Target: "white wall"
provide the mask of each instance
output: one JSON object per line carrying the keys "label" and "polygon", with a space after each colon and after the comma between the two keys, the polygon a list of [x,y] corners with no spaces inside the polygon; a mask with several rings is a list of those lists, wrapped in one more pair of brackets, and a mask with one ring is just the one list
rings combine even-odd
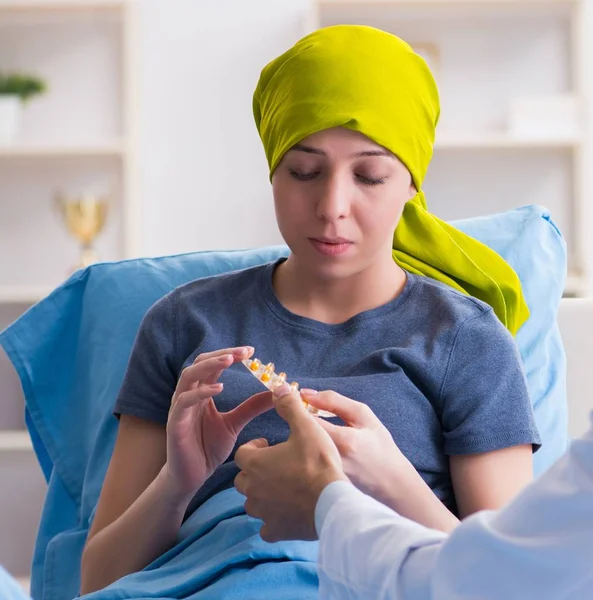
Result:
{"label": "white wall", "polygon": [[569,433],[572,438],[580,437],[589,429],[590,423],[589,415],[593,412],[593,371],[591,367],[593,356],[593,300],[573,299],[565,299],[561,303],[558,320],[567,360],[567,394],[569,417]]}
{"label": "white wall", "polygon": [[296,42],[304,34],[309,0],[226,0],[215,2],[176,0],[174,4],[160,0],[144,0],[139,4],[138,43],[139,70],[138,77],[139,112],[138,117],[138,191],[142,205],[142,253],[150,255],[209,249],[249,247],[281,242],[274,216],[265,158],[252,115],[252,94],[262,68],[273,58]]}
{"label": "white wall", "polygon": [[14,576],[21,577],[28,575],[46,488],[46,484],[34,453],[30,451],[8,453],[0,452],[0,564]]}

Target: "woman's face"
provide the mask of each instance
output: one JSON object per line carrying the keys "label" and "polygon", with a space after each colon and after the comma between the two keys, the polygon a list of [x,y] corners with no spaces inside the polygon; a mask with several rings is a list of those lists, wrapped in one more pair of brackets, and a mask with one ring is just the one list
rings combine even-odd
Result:
{"label": "woman's face", "polygon": [[321,277],[338,278],[358,273],[380,262],[392,261],[391,252],[393,234],[406,202],[416,194],[409,171],[393,154],[360,133],[341,127],[321,131],[304,139],[287,152],[275,171],[272,179],[276,216],[281,234],[298,262]]}

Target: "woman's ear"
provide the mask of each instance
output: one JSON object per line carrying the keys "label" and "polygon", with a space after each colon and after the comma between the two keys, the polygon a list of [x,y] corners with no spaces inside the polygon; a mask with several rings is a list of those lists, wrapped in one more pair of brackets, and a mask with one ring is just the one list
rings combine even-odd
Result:
{"label": "woman's ear", "polygon": [[417,190],[416,187],[413,182],[411,182],[409,187],[408,194],[408,200],[409,200],[413,199],[416,195],[417,194]]}

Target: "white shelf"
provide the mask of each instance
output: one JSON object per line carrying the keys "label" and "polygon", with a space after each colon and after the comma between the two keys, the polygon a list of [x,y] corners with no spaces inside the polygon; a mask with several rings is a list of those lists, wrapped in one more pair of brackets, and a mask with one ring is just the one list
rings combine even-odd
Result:
{"label": "white shelf", "polygon": [[51,293],[52,289],[51,287],[39,286],[0,286],[0,304],[25,305],[33,305],[41,300]]}
{"label": "white shelf", "polygon": [[26,11],[30,12],[51,11],[57,11],[57,12],[74,10],[81,11],[112,10],[116,10],[120,9],[126,5],[125,0],[64,0],[60,1],[52,0],[0,0],[0,12],[4,11],[8,11],[12,12],[17,11],[21,12]]}
{"label": "white shelf", "polygon": [[125,145],[122,141],[108,144],[96,144],[76,146],[70,145],[24,145],[0,146],[0,158],[74,158],[79,157],[83,158],[102,157],[122,157],[125,153]]}
{"label": "white shelf", "polygon": [[0,452],[7,451],[28,451],[32,450],[32,443],[28,431],[24,430],[20,431],[16,430],[11,431],[9,430],[0,431]]}
{"label": "white shelf", "polygon": [[589,293],[589,287],[588,283],[584,278],[574,275],[569,275],[566,280],[565,287],[565,293],[567,294],[580,296]]}
{"label": "white shelf", "polygon": [[570,137],[564,138],[524,138],[514,137],[509,134],[487,134],[475,135],[461,134],[446,132],[441,134],[437,133],[435,148],[446,149],[511,149],[515,148],[522,149],[535,148],[550,149],[577,148],[580,144],[580,139]]}
{"label": "white shelf", "polygon": [[471,15],[494,16],[534,15],[535,10],[538,14],[567,15],[584,0],[317,0],[315,10],[323,25],[323,16],[338,14],[365,18],[374,15],[380,14],[389,19],[399,19],[413,16],[431,19],[436,18],[455,19]]}
{"label": "white shelf", "polygon": [[397,8],[401,7],[412,8],[429,8],[435,6],[440,7],[463,6],[475,6],[475,7],[496,5],[510,6],[514,7],[522,5],[533,6],[541,5],[545,7],[566,6],[570,6],[576,4],[582,0],[318,0],[318,5],[320,8],[327,7],[346,7],[369,8],[375,6],[383,8]]}

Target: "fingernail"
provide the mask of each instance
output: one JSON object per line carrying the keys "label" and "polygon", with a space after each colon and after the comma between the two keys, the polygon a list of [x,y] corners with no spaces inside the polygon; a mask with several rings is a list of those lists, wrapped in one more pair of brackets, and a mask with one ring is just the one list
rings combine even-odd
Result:
{"label": "fingernail", "polygon": [[227,355],[220,356],[218,360],[221,362],[225,362],[233,358],[234,357],[230,354],[225,354]]}
{"label": "fingernail", "polygon": [[304,395],[310,396],[317,395],[319,391],[307,388],[303,388],[302,390],[301,388],[301,393]]}
{"label": "fingernail", "polygon": [[220,392],[223,388],[223,384],[222,382],[218,382],[216,383],[210,385],[210,386],[213,391],[220,390]]}
{"label": "fingernail", "polygon": [[234,354],[240,355],[247,354],[251,351],[255,350],[252,347],[248,346],[244,347],[238,348],[234,350]]}
{"label": "fingernail", "polygon": [[288,394],[291,393],[291,389],[289,385],[285,383],[284,383],[274,389],[273,394],[274,398],[279,398]]}

